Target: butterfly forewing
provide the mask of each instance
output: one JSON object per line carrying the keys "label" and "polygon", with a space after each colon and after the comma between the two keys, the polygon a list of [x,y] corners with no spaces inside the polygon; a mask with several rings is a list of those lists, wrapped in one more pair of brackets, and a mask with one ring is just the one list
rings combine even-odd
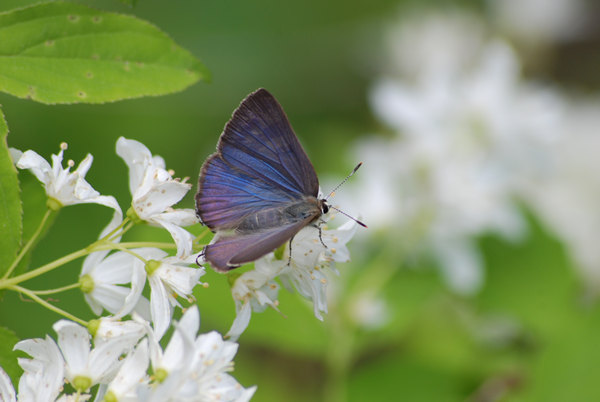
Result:
{"label": "butterfly forewing", "polygon": [[297,138],[289,122],[285,113],[275,98],[267,90],[259,89],[247,97],[234,113],[232,118],[226,126],[219,143],[218,148],[227,162],[238,168],[251,170],[258,176],[276,186],[286,187],[286,191],[297,192],[306,195],[317,196],[318,188],[318,179],[313,166]]}

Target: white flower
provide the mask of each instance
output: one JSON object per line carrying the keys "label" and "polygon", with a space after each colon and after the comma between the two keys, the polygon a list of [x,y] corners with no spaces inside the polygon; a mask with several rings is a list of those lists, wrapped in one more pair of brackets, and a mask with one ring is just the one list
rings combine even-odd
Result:
{"label": "white flower", "polygon": [[87,393],[82,393],[74,392],[76,393],[68,394],[64,394],[59,397],[56,401],[57,402],[84,402],[89,400],[91,396],[91,394]]}
{"label": "white flower", "polygon": [[194,373],[197,377],[196,382],[198,399],[205,401],[247,401],[251,398],[255,391],[256,387],[245,389],[231,376],[227,373],[233,370],[233,358],[237,352],[238,344],[227,341],[223,341],[221,335],[215,332],[211,332],[198,336],[195,342],[195,352]]}
{"label": "white flower", "polygon": [[148,339],[143,339],[135,349],[127,355],[114,379],[107,385],[106,392],[102,395],[105,399],[119,401],[123,402],[128,401],[137,401],[137,388],[145,385],[148,381],[146,373],[149,363]]}
{"label": "white flower", "polygon": [[269,306],[278,311],[278,303],[277,298],[280,286],[274,279],[284,267],[280,264],[274,264],[270,258],[261,258],[255,262],[255,266],[254,270],[245,272],[236,279],[232,287],[232,295],[235,302],[236,310],[236,317],[230,329],[226,335],[233,341],[237,340],[247,327],[249,323],[252,311],[257,312],[262,312]]}
{"label": "white flower", "polygon": [[563,100],[554,91],[521,81],[519,61],[509,45],[498,39],[487,40],[480,23],[451,12],[448,17],[438,15],[414,18],[408,24],[391,30],[391,55],[408,54],[416,50],[416,60],[406,61],[399,57],[390,77],[381,79],[374,87],[371,98],[374,110],[381,120],[399,134],[391,140],[366,141],[358,146],[356,152],[364,162],[365,168],[350,185],[355,187],[353,201],[362,208],[371,227],[394,231],[404,252],[410,254],[426,250],[433,253],[448,284],[457,292],[470,293],[477,291],[483,281],[482,259],[474,242],[474,237],[490,232],[497,232],[510,239],[517,239],[524,233],[525,224],[515,200],[523,183],[546,174],[550,148],[557,139],[557,127],[564,112]]}
{"label": "white flower", "polygon": [[[195,256],[189,256],[184,259],[168,255],[163,250],[150,248],[133,250],[149,261],[146,265],[145,269],[151,289],[150,302],[150,308],[155,334],[160,339],[168,328],[171,318],[174,306],[180,306],[175,296],[187,298],[191,295],[194,287],[199,283],[199,279],[205,272],[204,267],[187,267],[191,264],[195,264]],[[134,264],[140,264],[139,260]]]}
{"label": "white flower", "polygon": [[70,169],[75,165],[73,161],[69,159],[66,169],[62,167],[63,156],[64,150],[68,148],[66,143],[62,143],[60,152],[56,155],[52,155],[52,166],[42,157],[32,150],[28,150],[23,153],[17,150],[11,150],[12,158],[19,158],[14,162],[19,169],[29,169],[44,186],[49,199],[48,205],[55,209],[65,206],[86,203],[94,203],[106,206],[113,209],[114,213],[112,221],[107,228],[111,230],[120,224],[122,220],[122,211],[114,197],[101,195],[84,179],[90,168],[93,160],[92,154],[88,154],[76,169],[70,173]]}
{"label": "white flower", "polygon": [[16,398],[15,391],[9,376],[8,376],[4,370],[0,366],[0,401],[7,402],[16,402]]}
{"label": "white flower", "polygon": [[75,323],[65,320],[60,320],[52,326],[58,335],[58,343],[65,362],[65,377],[77,391],[85,391],[97,384],[110,382],[114,377],[120,366],[119,356],[123,353],[129,351],[133,347],[131,338],[113,338],[91,349],[90,336],[87,329]]}
{"label": "white flower", "polygon": [[129,167],[129,185],[132,196],[132,209],[139,219],[155,226],[161,226],[170,232],[177,246],[177,256],[187,257],[192,251],[193,236],[181,227],[192,225],[198,222],[197,218],[193,209],[182,209],[174,210],[172,206],[181,200],[191,187],[190,184],[172,178],[171,173],[165,169],[164,160],[158,156],[152,156],[148,148],[139,142],[120,137],[117,142],[116,149],[117,153]]}
{"label": "white flower", "polygon": [[18,359],[19,365],[23,368],[24,372],[19,381],[19,400],[26,401],[54,401],[62,389],[64,381],[64,361],[59,349],[54,341],[47,335],[45,339],[29,339],[18,342],[15,346],[15,350],[20,350],[30,355],[33,359],[21,358]]}
{"label": "white flower", "polygon": [[[98,346],[115,338],[129,339],[132,346],[147,333],[144,325],[138,321],[134,320],[121,321],[118,317],[110,316],[112,317],[102,317],[96,321],[97,325],[93,331],[90,329],[93,334],[94,344]],[[134,316],[139,317],[135,313]]]}
{"label": "white flower", "polygon": [[[145,282],[145,276],[143,268],[138,264],[134,264],[136,257],[128,253],[121,251],[114,253],[107,257],[108,251],[100,251],[88,255],[83,263],[80,280],[85,299],[95,314],[100,315],[104,309],[120,318],[130,313],[138,304]],[[131,287],[120,286],[131,283]]]}
{"label": "white flower", "polygon": [[338,274],[334,262],[346,262],[351,259],[346,244],[355,234],[357,225],[354,221],[348,221],[337,229],[331,230],[324,226],[321,230],[321,236],[325,247],[319,238],[319,229],[309,226],[304,228],[294,236],[292,243],[292,258],[289,260],[289,247],[286,246],[282,258],[278,259],[271,252],[255,262],[255,269],[242,274],[235,282],[232,288],[232,292],[236,305],[236,318],[227,335],[233,339],[237,339],[248,325],[252,311],[261,312],[269,306],[277,310],[278,304],[277,297],[279,286],[274,280],[277,276],[286,288],[291,291],[295,288],[300,295],[313,302],[315,316],[320,320],[323,320],[321,312],[327,312],[326,290],[330,273]]}
{"label": "white flower", "polygon": [[357,224],[353,221],[349,221],[335,230],[322,229],[321,236],[326,248],[320,241],[317,228],[310,226],[303,228],[294,238],[292,244],[292,257],[288,265],[289,247],[284,254],[283,262],[284,266],[279,277],[285,287],[289,290],[296,289],[300,295],[313,302],[315,317],[323,321],[322,312],[327,313],[326,291],[328,282],[328,272],[338,274],[334,261],[345,262],[349,261],[349,252],[345,244],[355,235]]}
{"label": "white flower", "polygon": [[159,385],[151,389],[141,389],[140,399],[148,401],[180,400],[215,401],[248,401],[255,391],[255,387],[244,389],[228,372],[234,368],[232,360],[237,350],[237,344],[223,340],[221,336],[215,332],[196,336],[199,325],[199,314],[196,306],[192,306],[184,314],[164,352],[160,349],[160,345],[154,341],[155,337],[150,336],[150,347],[153,372],[162,379]]}

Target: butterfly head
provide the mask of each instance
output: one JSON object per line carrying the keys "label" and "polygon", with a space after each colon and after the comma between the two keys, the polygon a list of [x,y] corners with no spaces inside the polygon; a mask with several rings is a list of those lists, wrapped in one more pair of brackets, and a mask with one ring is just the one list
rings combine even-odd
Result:
{"label": "butterfly head", "polygon": [[319,207],[323,215],[328,213],[330,208],[325,199],[321,199],[319,200],[318,201]]}

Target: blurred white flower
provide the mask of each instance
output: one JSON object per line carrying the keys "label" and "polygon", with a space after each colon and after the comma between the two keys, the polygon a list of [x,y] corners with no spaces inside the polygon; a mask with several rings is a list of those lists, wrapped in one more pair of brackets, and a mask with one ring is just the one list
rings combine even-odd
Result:
{"label": "blurred white flower", "polygon": [[402,19],[397,23],[390,26],[385,33],[384,40],[386,65],[384,66],[386,74],[393,77],[401,76],[402,80],[418,81],[429,80],[433,77],[446,77],[460,74],[470,67],[485,41],[485,28],[480,18],[463,10],[453,10],[449,9],[439,13],[432,12],[424,15],[422,11],[403,13]]}
{"label": "blurred white flower", "polygon": [[587,2],[580,0],[488,0],[492,18],[496,19],[501,29],[505,32],[520,39],[538,44],[542,42],[551,42],[572,39],[583,32],[590,26],[586,23],[591,22],[588,16]]}
{"label": "blurred white flower", "polygon": [[63,154],[67,147],[67,143],[62,143],[58,155],[52,155],[52,166],[42,157],[32,150],[28,150],[23,153],[17,150],[12,150],[11,155],[15,160],[17,168],[30,170],[44,186],[49,199],[48,206],[55,209],[65,206],[86,203],[94,203],[106,206],[114,210],[113,222],[109,225],[111,229],[119,225],[123,217],[119,205],[114,197],[101,195],[84,178],[90,168],[93,160],[92,154],[88,154],[74,171],[70,173],[70,169],[74,166],[74,161],[68,160],[66,168],[62,168]]}
{"label": "blurred white flower", "polygon": [[369,291],[366,291],[353,295],[348,305],[348,309],[350,317],[357,325],[363,328],[373,330],[381,328],[388,322],[390,317],[389,308],[383,297],[378,296]]}
{"label": "blurred white flower", "polygon": [[597,173],[600,169],[600,160],[596,152],[600,147],[600,101],[596,99],[572,100],[560,129],[564,134],[552,149],[553,163],[548,165],[549,175],[542,179],[523,184],[521,194],[547,226],[564,242],[577,264],[586,286],[596,293],[600,292],[600,249],[597,244],[600,233],[600,215],[598,207],[600,203],[600,177]]}
{"label": "blurred white flower", "polygon": [[19,381],[19,401],[54,401],[62,389],[64,382],[64,361],[59,349],[54,340],[47,335],[45,339],[29,339],[18,342],[15,346],[14,349],[23,351],[31,356],[31,359],[23,358],[18,359],[19,364],[24,371]]}
{"label": "blurred white flower", "polygon": [[[155,335],[161,338],[169,326],[174,306],[181,306],[175,296],[186,298],[191,296],[194,287],[200,283],[199,278],[206,273],[204,267],[189,267],[190,264],[195,264],[195,256],[189,256],[185,258],[179,258],[175,256],[170,256],[162,250],[151,248],[134,249],[134,251],[149,261],[144,265],[151,291],[150,300],[150,309]],[[140,264],[142,261],[136,260],[133,264]]]}
{"label": "blurred white flower", "polygon": [[[121,251],[116,252],[106,257],[109,251],[98,251],[87,256],[83,263],[79,281],[86,301],[96,315],[101,315],[103,308],[120,318],[130,313],[136,306],[140,300],[141,295],[145,282],[145,274],[142,266],[134,264],[136,257],[128,253]],[[131,287],[120,286],[131,283]]]}
{"label": "blurred white flower", "polygon": [[191,187],[189,183],[172,178],[172,174],[165,169],[165,162],[161,157],[152,155],[148,148],[139,142],[121,137],[117,140],[116,152],[125,162],[129,169],[129,185],[132,196],[132,209],[139,219],[153,225],[162,227],[169,231],[177,246],[177,256],[187,257],[192,251],[193,236],[180,226],[194,225],[198,220],[193,209],[173,209],[172,206],[181,200]]}
{"label": "blurred white flower", "polygon": [[[524,223],[515,201],[524,182],[543,176],[550,161],[549,150],[560,134],[557,128],[564,112],[564,103],[560,96],[550,89],[532,85],[521,80],[519,62],[511,48],[499,39],[489,39],[479,23],[470,16],[451,13],[446,16],[436,15],[401,22],[400,28],[392,28],[390,36],[390,52],[399,63],[387,68],[396,72],[380,80],[374,87],[371,98],[375,114],[398,134],[395,138],[358,144],[356,150],[366,167],[352,184],[356,186],[351,198],[344,199],[361,207],[371,227],[400,231],[403,250],[410,252],[430,250],[438,261],[445,279],[452,288],[465,294],[477,291],[483,280],[482,262],[474,238],[491,231],[516,240],[524,231]],[[414,60],[407,61],[408,55],[414,53]]]}

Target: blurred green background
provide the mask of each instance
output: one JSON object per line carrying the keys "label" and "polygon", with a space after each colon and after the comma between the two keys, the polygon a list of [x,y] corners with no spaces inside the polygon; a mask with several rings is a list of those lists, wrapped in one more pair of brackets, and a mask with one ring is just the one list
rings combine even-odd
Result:
{"label": "blurred green background", "polygon": [[[316,320],[310,307],[297,295],[280,292],[282,315],[270,310],[253,316],[250,326],[240,339],[234,375],[244,386],[259,385],[253,401],[347,400],[352,401],[600,401],[596,363],[599,359],[600,312],[596,303],[583,298],[581,283],[563,246],[533,213],[527,215],[529,233],[520,243],[510,243],[487,233],[476,239],[485,261],[486,279],[480,291],[470,297],[457,295],[447,288],[431,263],[425,262],[417,269],[408,269],[394,245],[401,240],[375,229],[362,233],[355,249],[350,243],[353,263],[339,265],[340,277],[332,279],[348,290],[332,302],[324,323]],[[357,162],[349,153],[354,141],[376,132],[390,135],[373,116],[367,94],[375,79],[385,70],[382,43],[383,28],[399,14],[401,3],[392,0],[348,1],[176,1],[139,0],[134,9],[107,0],[80,2],[106,10],[131,13],[154,24],[203,61],[213,74],[212,83],[199,83],[178,94],[99,105],[48,106],[0,94],[0,102],[10,129],[9,145],[21,150],[32,149],[46,157],[57,152],[61,141],[70,144],[65,157],[78,163],[89,151],[95,158],[87,179],[99,192],[116,196],[125,211],[130,200],[126,166],[113,150],[120,135],[143,142],[152,152],[161,155],[179,178],[188,176],[194,184],[202,162],[213,151],[220,132],[236,106],[251,91],[264,86],[281,102],[320,176],[343,176]],[[591,32],[580,41],[559,44],[543,64],[525,65],[525,72],[568,87],[593,91],[599,85],[600,75],[591,67],[598,56],[596,32]],[[91,243],[111,216],[109,210],[85,205],[64,209],[33,255],[32,266],[37,266]],[[204,278],[211,287],[195,291],[201,311],[201,330],[226,333],[235,315],[227,278],[209,270]],[[42,337],[59,317],[45,312],[35,304],[6,293],[0,307],[0,324],[14,329],[20,338]],[[388,319],[384,325],[372,329],[359,327],[348,318],[354,294],[380,277],[379,296],[387,303]],[[57,296],[57,305],[90,319],[91,315],[78,291]],[[75,263],[48,279],[57,285],[71,283],[77,276],[81,263]],[[135,228],[137,238],[168,236],[157,228]],[[4,0],[0,5],[2,11],[34,2]],[[484,3],[462,1],[458,5],[480,11]],[[454,3],[433,0],[426,5],[442,9]],[[179,206],[192,208],[194,188]],[[35,185],[30,174],[20,174],[24,186]]]}

